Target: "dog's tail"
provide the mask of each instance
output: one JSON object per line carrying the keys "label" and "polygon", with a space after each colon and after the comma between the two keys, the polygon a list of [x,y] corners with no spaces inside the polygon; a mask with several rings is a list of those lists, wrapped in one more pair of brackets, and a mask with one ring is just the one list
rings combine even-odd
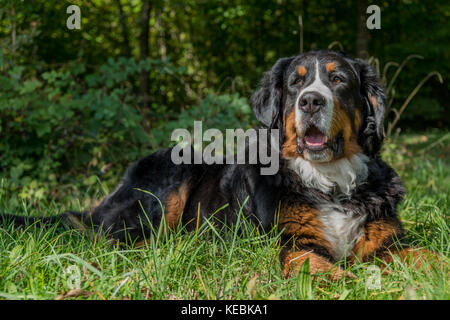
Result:
{"label": "dog's tail", "polygon": [[54,216],[46,217],[41,217],[21,216],[12,214],[4,213],[0,213],[0,226],[7,226],[13,224],[17,228],[21,227],[25,227],[33,225],[40,227],[49,227],[56,226],[57,228],[61,227],[82,228],[84,229],[86,226],[84,222],[88,213],[89,212],[83,212],[67,211],[60,214]]}

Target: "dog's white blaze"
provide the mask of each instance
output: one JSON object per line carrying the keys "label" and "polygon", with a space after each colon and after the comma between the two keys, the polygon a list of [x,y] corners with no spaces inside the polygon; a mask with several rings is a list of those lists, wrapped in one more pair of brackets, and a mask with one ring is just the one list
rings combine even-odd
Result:
{"label": "dog's white blaze", "polygon": [[301,124],[301,115],[303,113],[299,111],[299,101],[304,94],[310,92],[317,92],[321,94],[325,99],[325,112],[321,118],[321,122],[320,127],[327,130],[324,134],[328,134],[331,124],[334,106],[333,95],[330,89],[324,84],[320,78],[319,67],[319,62],[316,58],[315,65],[315,78],[313,82],[308,86],[302,89],[299,94],[296,101],[295,116],[296,124],[299,125]]}
{"label": "dog's white blaze", "polygon": [[324,204],[318,207],[319,217],[324,226],[323,231],[325,236],[332,246],[332,255],[337,261],[352,254],[351,251],[356,243],[362,237],[362,229],[361,227],[365,220],[367,215],[363,213],[362,214],[358,214],[344,210],[337,200],[335,203],[330,203]]}
{"label": "dog's white blaze", "polygon": [[365,155],[360,153],[348,158],[344,158],[330,162],[314,162],[302,159],[301,157],[294,159],[289,159],[288,162],[289,167],[297,173],[301,178],[303,184],[307,187],[314,188],[328,194],[332,192],[335,187],[338,187],[341,193],[349,196],[356,186],[367,179],[368,173],[367,163],[370,159]]}

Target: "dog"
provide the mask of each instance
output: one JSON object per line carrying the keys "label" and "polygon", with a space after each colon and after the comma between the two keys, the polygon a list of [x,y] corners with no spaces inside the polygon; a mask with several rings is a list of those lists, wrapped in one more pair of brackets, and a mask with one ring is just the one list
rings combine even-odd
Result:
{"label": "dog", "polygon": [[260,175],[260,164],[174,164],[171,160],[171,148],[160,150],[132,164],[115,190],[103,200],[101,204],[89,212],[66,212],[51,218],[32,218],[9,215],[1,215],[3,221],[13,221],[17,226],[37,222],[41,224],[62,222],[66,224],[92,227],[98,232],[104,232],[117,241],[142,245],[151,238],[152,230],[162,225],[165,233],[181,226],[190,231],[194,230],[200,223],[214,214],[214,220],[228,226],[236,224],[240,210],[247,220],[263,230],[269,230],[278,222],[282,244],[280,259],[284,274],[288,276],[298,270],[304,261],[309,260],[311,274],[331,271],[333,279],[340,279],[347,272],[336,262],[343,261],[366,261],[375,257],[390,263],[394,254],[404,258],[409,255],[422,256],[427,253],[409,248],[401,243],[404,233],[396,209],[406,193],[400,178],[392,168],[381,159],[380,152],[384,137],[383,124],[385,109],[385,93],[373,68],[366,62],[336,51],[320,50],[280,59],[265,74],[251,100],[255,115],[264,129],[280,131],[280,169],[275,175]]}

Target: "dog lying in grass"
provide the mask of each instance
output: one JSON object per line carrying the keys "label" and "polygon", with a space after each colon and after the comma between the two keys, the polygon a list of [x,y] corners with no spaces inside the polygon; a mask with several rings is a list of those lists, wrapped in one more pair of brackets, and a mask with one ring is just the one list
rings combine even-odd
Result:
{"label": "dog lying in grass", "polygon": [[412,249],[401,243],[404,233],[395,209],[406,193],[400,179],[394,170],[380,158],[379,151],[384,139],[383,124],[385,109],[385,95],[375,72],[366,62],[352,58],[342,53],[327,50],[311,52],[278,60],[264,76],[258,89],[251,99],[255,115],[263,128],[280,131],[280,169],[275,175],[260,175],[261,164],[174,164],[171,160],[171,149],[160,150],[138,161],[129,167],[121,183],[99,206],[88,212],[66,212],[56,217],[36,218],[2,215],[1,220],[13,222],[18,226],[33,223],[59,223],[87,227],[106,234],[119,242],[140,245],[152,238],[152,231],[162,226],[164,232],[183,226],[187,230],[195,230],[201,222],[213,215],[216,224],[235,225],[240,211],[250,221],[263,230],[268,230],[277,223],[283,244],[280,256],[284,274],[288,276],[298,270],[304,261],[309,260],[311,273],[331,272],[333,279],[338,279],[347,273],[337,262],[366,261],[375,257],[390,263],[395,255],[413,262],[434,256],[427,251]]}

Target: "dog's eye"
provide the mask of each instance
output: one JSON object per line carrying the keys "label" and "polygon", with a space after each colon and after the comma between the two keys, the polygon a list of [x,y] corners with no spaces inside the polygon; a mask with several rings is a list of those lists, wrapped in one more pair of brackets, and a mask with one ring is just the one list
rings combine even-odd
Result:
{"label": "dog's eye", "polygon": [[304,81],[304,79],[302,78],[296,78],[292,83],[291,85],[302,85]]}
{"label": "dog's eye", "polygon": [[342,79],[338,76],[333,76],[332,81],[336,84],[338,84],[342,82]]}

